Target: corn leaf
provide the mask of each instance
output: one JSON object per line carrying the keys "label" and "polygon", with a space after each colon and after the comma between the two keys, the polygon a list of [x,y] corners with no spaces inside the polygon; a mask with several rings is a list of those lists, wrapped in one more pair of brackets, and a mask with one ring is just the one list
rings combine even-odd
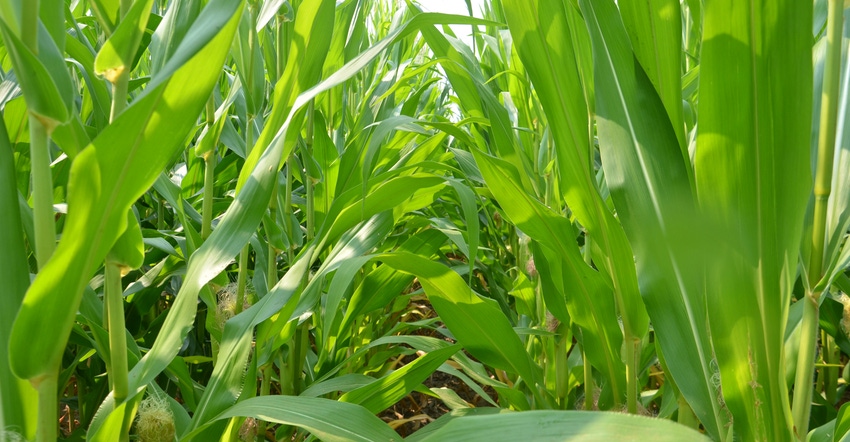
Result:
{"label": "corn leaf", "polygon": [[660,97],[663,103],[679,144],[682,156],[687,160],[686,166],[692,180],[692,173],[685,134],[684,113],[682,103],[682,18],[679,0],[653,0],[647,1],[627,0],[618,3],[623,22],[628,33],[635,56]]}
{"label": "corn leaf", "polygon": [[599,192],[592,166],[589,118],[572,35],[569,28],[567,8],[572,7],[566,2],[551,0],[535,0],[529,5],[516,0],[504,1],[506,17],[519,54],[537,91],[554,137],[561,192],[565,201],[592,239],[604,252],[602,265],[610,274],[618,304],[618,308],[628,332],[639,338],[645,335],[648,329],[648,317],[639,293],[631,247],[622,228],[608,209]]}
{"label": "corn leaf", "polygon": [[355,403],[362,406],[373,413],[377,413],[389,407],[406,396],[424,381],[449,358],[460,349],[460,345],[455,344],[444,348],[429,352],[378,380],[369,384],[350,391],[339,398],[341,402]]}
{"label": "corn leaf", "polygon": [[[482,174],[496,197],[502,204],[508,218],[526,234],[551,253],[544,253],[546,260],[540,260],[541,270],[552,269],[543,279],[552,282],[554,290],[546,290],[543,295],[549,310],[562,321],[576,323],[582,330],[588,357],[599,371],[604,374],[616,397],[624,396],[625,392],[625,367],[620,358],[620,350],[623,340],[619,324],[613,295],[600,274],[587,266],[580,254],[574,239],[574,230],[567,219],[554,213],[519,188],[520,182],[514,177],[518,172],[508,163],[473,150],[474,154]],[[565,316],[564,307],[570,313]]]}
{"label": "corn leaf", "polygon": [[34,415],[25,411],[33,408],[37,393],[26,381],[18,378],[12,373],[9,363],[9,334],[15,317],[24,298],[25,293],[30,283],[30,275],[28,266],[19,206],[17,186],[15,182],[15,167],[12,147],[9,141],[5,123],[0,119],[0,198],[0,231],[6,232],[0,254],[0,266],[3,270],[4,292],[0,297],[0,428],[15,428],[28,439],[34,437],[36,424]]}
{"label": "corn leaf", "polygon": [[437,312],[457,339],[472,355],[491,366],[507,370],[520,375],[531,385],[538,381],[533,364],[507,319],[501,311],[490,303],[483,300],[466,285],[457,273],[445,266],[416,255],[405,253],[394,253],[377,256],[383,263],[404,272],[416,275]]}
{"label": "corn leaf", "polygon": [[[217,416],[216,420],[226,419],[239,416],[248,416],[267,421],[304,428],[325,441],[337,441],[342,442],[355,441],[372,442],[401,440],[399,436],[382,421],[364,408],[358,405],[321,398],[298,397],[277,395],[247,399],[237,404]],[[188,434],[185,439],[189,439],[192,434]]]}
{"label": "corn leaf", "polygon": [[[181,69],[168,70],[169,78],[162,78],[95,139],[75,160],[72,167],[68,193],[69,214],[63,237],[54,255],[30,287],[12,331],[12,367],[20,377],[35,380],[57,369],[85,286],[99,263],[126,228],[127,214],[131,204],[140,197],[155,180],[172,154],[182,147],[183,138],[194,125],[195,119],[215,81],[226,54],[222,49],[222,41],[229,43],[230,27],[224,26],[232,14],[217,1],[208,6],[224,30],[196,52],[182,52]],[[46,329],[41,325],[47,321],[54,326]]]}
{"label": "corn leaf", "polygon": [[107,80],[114,83],[121,74],[130,71],[139,45],[145,32],[153,3],[153,0],[144,0],[135,2],[130,10],[97,54],[94,65],[96,74],[105,76]]}
{"label": "corn leaf", "polygon": [[70,77],[61,54],[48,33],[43,27],[39,27],[39,40],[38,55],[34,54],[6,24],[2,22],[0,29],[5,45],[14,67],[23,90],[28,109],[32,113],[50,130],[70,120],[71,82]]}
{"label": "corn leaf", "polygon": [[651,441],[708,441],[708,438],[694,430],[667,420],[655,419],[616,413],[600,412],[592,413],[577,411],[528,411],[523,412],[476,416],[458,417],[451,420],[442,427],[430,433],[420,441],[467,440],[528,440],[552,442],[567,440],[579,442],[601,442],[614,440],[626,442]]}
{"label": "corn leaf", "polygon": [[632,245],[643,296],[664,354],[675,355],[666,360],[672,376],[709,433],[718,440],[724,436],[725,423],[712,379],[710,338],[705,323],[705,300],[700,289],[702,274],[699,262],[691,251],[695,241],[691,232],[696,218],[687,167],[663,104],[640,64],[635,63],[627,35],[613,2],[608,0],[581,3],[593,43],[595,70],[597,124],[602,163],[617,211]]}
{"label": "corn leaf", "polygon": [[705,3],[700,75],[699,120],[695,166],[697,196],[703,215],[713,224],[708,233],[713,243],[706,282],[709,324],[720,371],[724,399],[734,419],[734,430],[745,440],[786,440],[792,438],[791,419],[784,376],[783,341],[791,290],[796,273],[803,218],[812,186],[809,141],[812,106],[812,39],[811,34],[812,4],[808,2],[711,0]]}

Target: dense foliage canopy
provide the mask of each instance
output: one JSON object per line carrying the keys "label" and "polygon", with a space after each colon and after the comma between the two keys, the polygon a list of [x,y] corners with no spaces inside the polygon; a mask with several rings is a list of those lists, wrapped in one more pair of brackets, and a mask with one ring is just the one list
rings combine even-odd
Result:
{"label": "dense foliage canopy", "polygon": [[0,420],[0,440],[31,440],[469,440],[838,441],[850,433],[847,386],[850,381],[850,277],[850,172],[850,88],[843,0],[492,0],[465,16],[424,12],[411,0],[0,0]]}

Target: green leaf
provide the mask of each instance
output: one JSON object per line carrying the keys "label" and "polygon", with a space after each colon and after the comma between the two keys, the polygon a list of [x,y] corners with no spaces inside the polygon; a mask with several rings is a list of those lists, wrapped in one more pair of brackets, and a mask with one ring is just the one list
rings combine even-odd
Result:
{"label": "green leaf", "polygon": [[833,442],[847,442],[850,438],[850,405],[845,404],[840,407],[837,417],[835,421],[835,429],[833,435]]}
{"label": "green leaf", "polygon": [[240,416],[249,416],[269,422],[290,425],[305,429],[322,440],[345,442],[352,441],[375,442],[401,440],[400,436],[382,421],[364,408],[358,405],[321,398],[300,397],[276,395],[277,396],[255,397],[238,403],[216,417],[217,420]]}
{"label": "green leaf", "polygon": [[[388,265],[378,267],[369,273],[356,288],[351,296],[340,327],[341,330],[347,329],[355,318],[363,313],[382,308],[388,304],[412,282],[414,277],[408,274],[399,272]],[[429,258],[435,254],[445,241],[443,235],[435,229],[429,229],[412,236],[398,247],[397,251],[410,253]]]}
{"label": "green leaf", "polygon": [[[242,385],[245,368],[249,360],[248,356],[253,336],[252,331],[256,326],[270,317],[284,311],[287,317],[294,309],[300,295],[300,285],[311,263],[313,248],[308,248],[277,285],[270,290],[258,303],[227,321],[223,334],[222,345],[211,378],[197,407],[190,430],[202,428],[216,419],[215,415],[234,403],[240,394],[239,389]],[[192,258],[196,261],[207,256],[211,248],[202,246]],[[229,230],[230,226],[221,226],[221,231]],[[178,336],[166,336],[173,340]],[[214,235],[204,245],[209,244]],[[198,288],[190,286],[194,291]]]}
{"label": "green leaf", "polygon": [[460,349],[460,345],[455,344],[441,349],[429,352],[378,380],[367,385],[360,387],[345,394],[339,398],[339,401],[359,404],[371,412],[378,413],[391,406],[406,396],[423,382],[439,368],[443,363]]}
{"label": "green leaf", "polygon": [[70,120],[70,102],[71,82],[70,77],[61,55],[47,32],[43,27],[39,27],[39,53],[37,57],[3,22],[0,26],[0,31],[6,44],[5,46],[11,59],[27,103],[28,110],[35,115],[50,132],[57,126]]}
{"label": "green leaf", "polygon": [[[323,82],[298,97],[283,125],[278,130],[269,148],[260,156],[256,165],[247,176],[244,186],[207,241],[192,255],[181,289],[162,326],[160,334],[151,349],[129,374],[130,391],[140,391],[160,373],[177,352],[186,335],[192,326],[197,304],[197,294],[204,285],[220,273],[249,240],[267,208],[277,170],[290,146],[283,146],[287,131],[295,113],[319,94],[350,78],[378,55],[397,37],[407,35],[398,30],[392,37],[369,49]],[[215,2],[207,6],[196,24],[198,30],[187,35],[187,48],[196,47],[213,26],[206,24],[205,19],[232,17],[236,6]],[[111,396],[101,406],[100,411],[89,429],[89,437],[108,439],[111,435],[97,435],[98,426],[115,406]],[[437,14],[429,14],[401,29],[410,32],[417,27],[412,25],[430,24],[437,20],[456,17]],[[159,74],[177,68],[178,64],[172,60],[166,63]],[[340,234],[353,226],[342,223],[336,223]],[[182,45],[175,53],[175,57],[188,51]],[[362,212],[357,215],[355,224],[361,220]],[[208,99],[208,94],[203,96],[203,100]],[[169,190],[165,182],[164,190]],[[460,18],[468,21],[474,19]]]}
{"label": "green leaf", "polygon": [[0,266],[3,270],[4,293],[0,298],[0,366],[0,422],[3,428],[15,428],[28,439],[34,438],[36,425],[35,414],[30,411],[36,408],[36,391],[25,381],[14,376],[9,365],[9,345],[8,338],[14,320],[30,282],[30,276],[25,245],[23,239],[23,229],[19,207],[19,195],[15,181],[16,173],[12,147],[9,141],[4,122],[0,118],[0,181],[0,231],[4,232],[4,245],[0,250]]}
{"label": "green leaf", "polygon": [[104,44],[98,53],[94,63],[96,73],[103,76],[112,83],[116,82],[119,76],[130,71],[139,45],[145,32],[153,3],[153,0],[140,0],[134,2],[132,7],[109,38]]}
{"label": "green leaf", "polygon": [[[604,374],[617,398],[625,397],[625,368],[620,357],[620,349],[623,341],[614,300],[611,291],[599,273],[585,264],[576,244],[574,229],[567,219],[554,213],[520,188],[520,181],[516,179],[517,171],[508,163],[473,150],[479,168],[508,218],[542,248],[547,248],[546,259],[537,263],[544,274],[544,284],[553,281],[551,288],[546,286],[543,295],[549,310],[565,323],[574,322],[583,330],[584,342],[593,365]],[[564,307],[570,312],[567,316],[564,311]]]}
{"label": "green leaf", "polygon": [[[844,239],[850,225],[850,176],[845,172],[850,166],[850,71],[846,61],[842,66],[842,76],[840,88],[840,97],[836,98],[839,103],[835,145],[834,164],[826,226],[827,242],[824,254],[825,264],[827,268],[818,289],[826,287],[850,265],[850,247]],[[820,108],[823,97],[823,73],[825,62],[826,37],[816,43],[813,48],[815,61],[813,106],[814,120],[812,135],[812,152],[816,152],[820,129]],[[845,14],[843,48],[847,48],[850,23]],[[823,2],[825,11],[827,2]]]}
{"label": "green leaf", "polygon": [[[173,0],[161,22],[151,39],[150,47],[151,55],[151,67],[152,75],[156,75],[172,57],[198,17],[203,6],[202,0]],[[101,0],[104,1],[115,2],[118,0]],[[117,18],[117,8],[115,12]]]}
{"label": "green leaf", "polygon": [[98,18],[101,23],[109,32],[113,31],[118,23],[120,6],[119,0],[92,0],[91,4],[93,12]]}
{"label": "green leaf", "polygon": [[691,441],[708,441],[708,438],[694,430],[667,420],[606,412],[558,411],[527,411],[491,415],[458,417],[449,421],[442,427],[430,433],[420,441],[473,440],[531,440],[543,442],[552,442],[566,440],[580,442],[605,442],[610,441],[635,442],[651,440],[656,442]]}
{"label": "green leaf", "polygon": [[635,56],[660,97],[668,116],[680,148],[680,153],[685,160],[688,173],[692,180],[692,171],[685,132],[684,114],[682,102],[682,18],[679,0],[651,0],[647,1],[625,0],[617,3]]}
{"label": "green leaf", "polygon": [[[262,111],[263,101],[265,97],[265,80],[262,55],[260,51],[259,40],[254,25],[250,11],[246,10],[243,15],[232,49],[237,72],[244,86],[244,97],[246,102],[247,114],[253,116],[259,116]],[[325,21],[318,22],[329,24]]]}
{"label": "green leaf", "polygon": [[127,269],[137,269],[142,266],[144,259],[144,246],[142,234],[139,223],[132,210],[129,210],[127,216],[127,227],[122,235],[116,241],[114,245],[107,255],[106,261],[115,263]]}
{"label": "green leaf", "polygon": [[726,422],[712,382],[713,372],[711,368],[712,348],[705,322],[705,299],[700,287],[703,277],[701,264],[693,249],[702,245],[692,233],[697,220],[686,163],[664,105],[631,50],[628,37],[613,2],[609,0],[581,1],[592,40],[595,66],[597,126],[603,169],[617,212],[634,250],[636,266],[645,304],[664,354],[675,355],[666,360],[670,373],[698,417],[713,438],[722,438]]}
{"label": "green leaf", "polygon": [[[183,147],[183,138],[191,130],[223,63],[235,24],[227,22],[233,13],[224,8],[218,11],[221,32],[196,52],[186,51],[179,53],[182,58],[171,60],[182,68],[166,71],[168,78],[160,78],[117,119],[77,156],[72,166],[68,192],[68,215],[63,236],[54,255],[30,287],[12,331],[12,367],[19,376],[35,380],[57,369],[85,286],[98,265],[125,229],[128,209],[153,183],[173,154]],[[207,8],[212,11],[221,8],[222,2],[213,2]],[[42,326],[46,321],[53,325],[47,329]]]}
{"label": "green leaf", "polygon": [[520,375],[530,384],[536,384],[535,369],[521,342],[505,316],[496,306],[483,300],[468,287],[460,276],[447,267],[417,255],[406,253],[393,253],[376,256],[380,261],[398,270],[415,275],[419,280],[438,314],[459,342],[474,356],[483,362],[496,368],[504,369]]}
{"label": "green leaf", "polygon": [[724,399],[734,419],[736,432],[743,440],[784,440],[792,438],[787,389],[784,380],[783,340],[791,292],[797,268],[804,215],[812,187],[809,139],[812,107],[812,3],[789,0],[758,0],[746,3],[730,0],[716,0],[705,3],[700,75],[699,115],[695,169],[697,195],[703,214],[711,224],[705,235],[713,244],[708,252],[710,261],[706,281],[709,327],[713,330],[712,339],[720,371]]}
{"label": "green leaf", "polygon": [[560,191],[564,200],[593,241],[603,250],[602,262],[596,263],[611,275],[619,312],[622,316],[626,334],[633,334],[632,338],[641,338],[648,331],[648,317],[639,292],[631,247],[622,228],[610,212],[598,189],[592,163],[588,104],[586,100],[573,34],[577,32],[570,29],[567,9],[572,7],[568,2],[549,0],[533,0],[529,6],[526,1],[509,0],[504,2],[505,14],[518,52],[529,74],[550,124],[556,150]]}
{"label": "green leaf", "polygon": [[[271,114],[267,117],[264,128],[254,146],[247,146],[249,153],[239,178],[237,192],[243,187],[248,175],[257,163],[260,157],[277,136],[280,128],[285,121],[292,118],[291,112],[298,96],[315,84],[319,79],[330,44],[332,33],[327,30],[333,28],[334,18],[334,3],[327,1],[304,2],[298,9],[293,31],[299,38],[289,46],[284,71],[274,87]],[[245,54],[246,66],[254,66],[253,54]],[[321,54],[321,62],[315,63],[317,54]],[[285,151],[283,158],[289,157],[289,151]],[[245,32],[254,32],[249,26]],[[252,90],[247,94],[254,94]]]}

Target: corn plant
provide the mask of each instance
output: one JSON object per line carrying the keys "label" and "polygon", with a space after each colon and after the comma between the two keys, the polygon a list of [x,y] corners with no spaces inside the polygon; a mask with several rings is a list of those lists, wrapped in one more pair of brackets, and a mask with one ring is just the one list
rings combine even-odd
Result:
{"label": "corn plant", "polygon": [[[846,403],[850,264],[846,137],[849,74],[843,1],[492,0],[465,16],[426,12],[417,2],[374,0],[44,0],[0,1],[0,220],[3,293],[0,301],[0,440],[487,440],[838,440],[850,433]],[[393,415],[415,396],[448,409],[411,434],[404,426],[423,417]],[[452,379],[459,388],[432,385],[436,375]],[[465,25],[470,35],[455,35],[449,24]]]}

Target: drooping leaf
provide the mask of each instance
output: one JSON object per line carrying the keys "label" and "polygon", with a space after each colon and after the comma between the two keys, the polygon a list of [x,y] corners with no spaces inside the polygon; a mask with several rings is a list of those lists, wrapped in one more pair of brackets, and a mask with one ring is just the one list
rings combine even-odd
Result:
{"label": "drooping leaf", "polygon": [[724,436],[725,418],[711,380],[714,374],[711,368],[712,350],[705,320],[705,298],[700,288],[703,276],[699,256],[691,251],[701,243],[693,234],[697,221],[688,173],[689,165],[682,155],[676,133],[654,85],[634,58],[629,40],[614,3],[608,0],[581,3],[593,43],[596,93],[597,128],[605,177],[620,218],[633,248],[642,293],[658,339],[665,354],[676,355],[667,360],[667,365],[677,385],[710,435],[719,439]]}
{"label": "drooping leaf", "polygon": [[367,385],[360,387],[349,392],[340,397],[340,401],[358,404],[374,413],[378,413],[394,404],[406,396],[432,374],[449,358],[460,349],[460,345],[455,344],[426,354],[409,363],[388,375]]}
{"label": "drooping leaf", "polygon": [[382,441],[396,441],[401,439],[393,430],[378,418],[361,406],[322,398],[300,397],[277,395],[247,399],[235,405],[216,417],[217,420],[238,416],[248,416],[270,422],[291,425],[305,429],[323,440],[344,442],[351,441],[373,442]]}
{"label": "drooping leaf", "polygon": [[477,358],[491,366],[508,370],[521,376],[533,385],[537,380],[533,364],[507,319],[496,306],[481,299],[465,284],[460,276],[444,265],[431,261],[420,256],[406,253],[391,253],[377,256],[381,261],[395,269],[416,275],[437,312],[464,348]]}
{"label": "drooping leaf", "polygon": [[648,418],[624,414],[603,412],[561,411],[526,411],[520,412],[454,418],[436,431],[430,433],[420,441],[463,440],[528,440],[552,442],[566,440],[579,442],[628,441],[706,441],[711,440],[696,431],[668,420]]}

